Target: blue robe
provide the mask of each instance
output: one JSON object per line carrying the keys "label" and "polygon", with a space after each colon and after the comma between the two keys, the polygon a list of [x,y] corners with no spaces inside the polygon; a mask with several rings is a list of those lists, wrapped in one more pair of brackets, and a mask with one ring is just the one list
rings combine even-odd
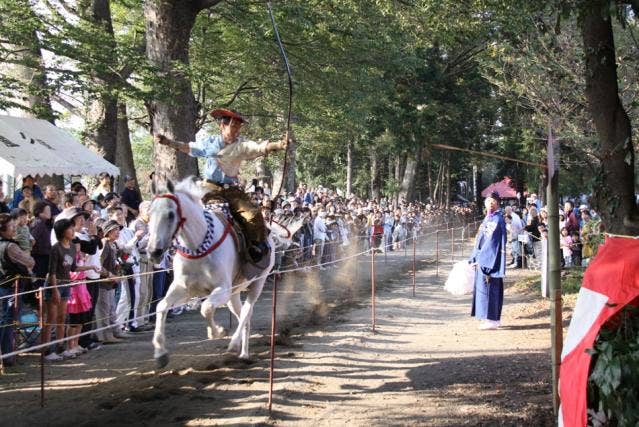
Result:
{"label": "blue robe", "polygon": [[505,277],[506,241],[507,234],[505,222],[501,212],[499,211],[487,216],[481,224],[469,262],[477,263],[471,315],[480,319],[499,321],[503,304],[503,278]]}

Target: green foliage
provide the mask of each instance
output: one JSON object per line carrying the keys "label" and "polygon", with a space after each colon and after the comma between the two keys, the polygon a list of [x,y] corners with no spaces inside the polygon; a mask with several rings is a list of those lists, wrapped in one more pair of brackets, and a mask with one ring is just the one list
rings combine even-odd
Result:
{"label": "green foliage", "polygon": [[639,407],[635,403],[639,398],[639,350],[639,310],[631,305],[626,307],[614,318],[603,327],[591,352],[593,357],[588,385],[588,401],[590,421],[593,425],[605,425],[635,426],[639,421]]}

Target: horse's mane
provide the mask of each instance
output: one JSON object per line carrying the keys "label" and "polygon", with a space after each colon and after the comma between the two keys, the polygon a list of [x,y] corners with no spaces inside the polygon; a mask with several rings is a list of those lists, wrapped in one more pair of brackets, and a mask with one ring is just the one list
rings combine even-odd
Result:
{"label": "horse's mane", "polygon": [[191,176],[184,179],[175,185],[175,191],[180,192],[188,196],[197,202],[201,202],[202,197],[207,193],[206,189],[197,183],[197,182],[193,176]]}

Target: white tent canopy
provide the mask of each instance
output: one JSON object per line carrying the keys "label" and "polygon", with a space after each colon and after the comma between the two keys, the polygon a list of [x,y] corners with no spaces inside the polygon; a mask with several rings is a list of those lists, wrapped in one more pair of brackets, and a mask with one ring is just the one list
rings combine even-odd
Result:
{"label": "white tent canopy", "polygon": [[15,177],[19,175],[97,175],[104,172],[114,176],[119,176],[119,168],[99,156],[80,143],[69,133],[44,120],[0,115],[0,170],[2,174]]}

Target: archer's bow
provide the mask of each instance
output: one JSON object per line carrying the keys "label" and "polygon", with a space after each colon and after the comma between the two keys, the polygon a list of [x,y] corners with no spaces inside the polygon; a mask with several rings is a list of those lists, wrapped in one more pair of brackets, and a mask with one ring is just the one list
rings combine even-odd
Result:
{"label": "archer's bow", "polygon": [[[283,45],[273,13],[271,2],[267,0],[267,7],[268,11],[276,38],[285,67],[287,73],[289,90],[288,103],[288,111],[286,129],[286,134],[285,136],[288,144],[291,131],[292,107],[293,89],[292,74],[288,58]],[[275,197],[279,196],[282,188],[287,177],[288,149],[288,145],[284,155],[284,161],[281,181]]]}

